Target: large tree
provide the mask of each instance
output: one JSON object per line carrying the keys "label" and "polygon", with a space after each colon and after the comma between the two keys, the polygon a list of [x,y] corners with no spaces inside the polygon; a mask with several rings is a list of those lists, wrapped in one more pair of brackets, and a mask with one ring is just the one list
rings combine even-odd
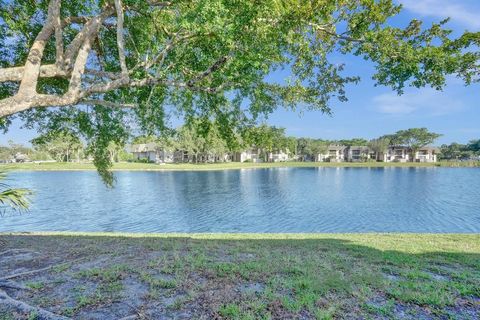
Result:
{"label": "large tree", "polygon": [[472,156],[472,152],[466,145],[457,143],[452,143],[448,145],[447,144],[443,144],[440,148],[440,158],[443,159],[450,160],[467,159],[471,157]]}
{"label": "large tree", "polygon": [[368,142],[368,146],[374,153],[375,151],[375,156],[377,161],[383,159],[380,159],[380,155],[386,153],[390,144],[390,139],[382,137],[377,139],[373,139]]}
{"label": "large tree", "polygon": [[468,150],[472,151],[474,154],[479,155],[480,155],[480,139],[476,139],[478,140],[471,140],[468,144],[467,146]]}
{"label": "large tree", "polygon": [[[169,114],[181,115],[188,121],[197,117],[215,118],[222,126],[221,133],[226,139],[235,135],[235,129],[280,106],[294,108],[298,106],[330,112],[329,102],[333,97],[345,102],[345,85],[359,80],[357,76],[348,75],[332,56],[339,54],[356,55],[373,63],[375,84],[388,86],[401,93],[405,86],[443,88],[447,75],[455,75],[469,83],[478,81],[480,33],[466,32],[455,40],[445,26],[446,20],[424,28],[419,20],[413,20],[402,28],[389,25],[388,20],[402,10],[393,0],[267,0],[253,2],[249,0],[192,0],[166,1],[104,0],[100,1],[82,0],[63,1],[59,0],[19,1],[0,0],[0,116],[4,128],[17,116],[28,126],[43,132],[68,127],[87,141],[102,175],[109,182],[109,155],[106,149],[111,142],[124,143],[132,128],[151,134],[163,130]],[[288,81],[271,82],[265,76],[280,68],[289,68]]]}
{"label": "large tree", "polygon": [[[42,151],[46,152],[54,159],[59,162],[68,162],[72,160],[72,156],[76,156],[78,162],[80,159],[80,153],[83,149],[83,145],[79,138],[69,132],[62,132],[50,132],[47,134],[42,135],[31,140],[32,145],[34,146],[37,151]],[[111,152],[109,145],[107,148],[108,152]]]}
{"label": "large tree", "polygon": [[13,142],[14,141],[10,140],[8,142],[8,147],[6,146],[0,146],[0,159],[5,160],[10,160],[15,159],[16,154],[20,154],[31,155],[32,150],[22,144]]}
{"label": "large tree", "polygon": [[431,132],[426,128],[409,128],[411,129],[397,131],[392,137],[391,141],[394,141],[396,145],[403,145],[409,148],[412,156],[411,161],[415,161],[415,156],[419,149],[433,143],[437,139],[442,135],[437,133]]}
{"label": "large tree", "polygon": [[306,138],[299,138],[297,141],[297,149],[299,154],[303,156],[302,160],[316,160],[319,154],[325,154],[328,150],[329,146],[331,142],[326,140]]}
{"label": "large tree", "polygon": [[246,129],[244,133],[244,140],[247,146],[253,146],[259,149],[263,155],[266,162],[269,161],[269,154],[274,151],[282,150],[286,151],[287,145],[287,141],[285,135],[285,129],[283,128],[263,124],[258,126],[253,126]]}

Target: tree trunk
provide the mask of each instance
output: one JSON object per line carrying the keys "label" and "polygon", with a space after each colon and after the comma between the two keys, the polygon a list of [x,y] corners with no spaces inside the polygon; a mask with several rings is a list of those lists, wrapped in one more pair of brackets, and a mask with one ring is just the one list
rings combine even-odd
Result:
{"label": "tree trunk", "polygon": [[416,156],[417,150],[412,149],[411,152],[411,162],[415,162],[416,160]]}

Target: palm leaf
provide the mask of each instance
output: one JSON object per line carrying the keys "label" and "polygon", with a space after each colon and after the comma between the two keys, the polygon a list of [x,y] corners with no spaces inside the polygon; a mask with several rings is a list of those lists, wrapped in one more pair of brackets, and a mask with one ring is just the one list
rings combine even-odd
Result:
{"label": "palm leaf", "polygon": [[6,172],[0,170],[0,206],[7,207],[17,211],[23,211],[28,209],[30,204],[29,196],[33,194],[30,190],[21,188],[10,188],[10,186],[1,181],[6,179]]}

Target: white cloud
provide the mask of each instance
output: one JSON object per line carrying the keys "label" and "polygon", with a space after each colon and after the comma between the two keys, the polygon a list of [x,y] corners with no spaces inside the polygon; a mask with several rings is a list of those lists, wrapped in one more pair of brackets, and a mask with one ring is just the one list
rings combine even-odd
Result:
{"label": "white cloud", "polygon": [[[480,8],[467,7],[464,2],[453,0],[399,0],[398,2],[400,3],[407,9],[423,16],[431,16],[443,19],[444,18],[450,17],[452,22],[461,24],[467,27],[476,29],[480,28]],[[470,3],[479,3],[476,1],[471,1]]]}
{"label": "white cloud", "polygon": [[373,98],[374,109],[381,113],[393,115],[405,115],[417,113],[421,113],[430,116],[438,116],[453,113],[462,110],[464,107],[464,103],[459,99],[449,96],[444,92],[437,91],[433,89],[421,89],[405,93],[400,96],[393,92],[378,95]]}

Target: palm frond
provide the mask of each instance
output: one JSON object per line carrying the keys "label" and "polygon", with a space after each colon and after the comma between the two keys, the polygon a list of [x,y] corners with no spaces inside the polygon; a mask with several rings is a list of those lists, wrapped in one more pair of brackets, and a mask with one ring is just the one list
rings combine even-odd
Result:
{"label": "palm frond", "polygon": [[16,210],[28,210],[30,203],[29,196],[33,193],[27,189],[7,189],[0,192],[0,205],[8,206]]}
{"label": "palm frond", "polygon": [[31,190],[26,189],[22,188],[12,188],[7,184],[1,181],[6,179],[6,172],[0,170],[0,207],[8,207],[14,210],[19,211],[23,211],[28,210],[30,203],[29,197],[33,194]]}

